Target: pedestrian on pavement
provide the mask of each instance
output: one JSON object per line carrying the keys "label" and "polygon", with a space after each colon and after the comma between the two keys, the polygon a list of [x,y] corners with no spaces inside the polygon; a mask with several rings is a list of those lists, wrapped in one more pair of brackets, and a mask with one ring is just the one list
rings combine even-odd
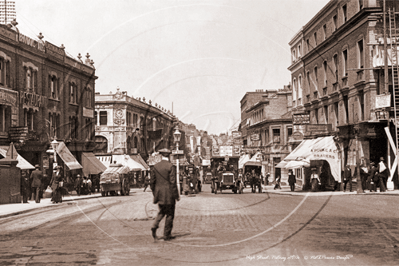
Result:
{"label": "pedestrian on pavement", "polygon": [[265,180],[265,185],[269,185],[270,172],[269,174],[269,171],[266,175]]}
{"label": "pedestrian on pavement", "polygon": [[377,173],[377,169],[374,162],[370,162],[370,170],[369,172],[367,181],[368,189],[371,192],[376,191],[376,183],[378,176],[376,175]]}
{"label": "pedestrian on pavement", "polygon": [[151,181],[150,185],[154,198],[153,203],[159,205],[159,211],[157,216],[151,229],[154,240],[158,239],[157,238],[156,232],[162,219],[166,216],[164,231],[164,241],[168,241],[174,238],[171,234],[175,212],[175,208],[176,200],[179,201],[180,199],[176,181],[176,170],[174,166],[170,163],[168,158],[171,152],[170,150],[166,149],[162,149],[158,152],[162,155],[162,160],[158,163],[153,166],[151,173]]}
{"label": "pedestrian on pavement", "polygon": [[378,173],[380,181],[379,183],[380,187],[380,192],[385,192],[387,188],[387,181],[390,174],[390,172],[385,162],[383,157],[380,157],[380,161],[378,165]]}
{"label": "pedestrian on pavement", "polygon": [[61,166],[57,166],[54,171],[53,174],[53,176],[51,182],[52,196],[51,201],[54,203],[62,203],[62,192],[63,180],[61,172],[62,167]]}
{"label": "pedestrian on pavement", "polygon": [[319,175],[317,169],[318,168],[312,168],[311,171],[312,171],[311,176],[311,191],[313,192],[317,192],[319,190],[320,180]]}
{"label": "pedestrian on pavement", "polygon": [[251,172],[251,183],[250,181],[251,187],[251,192],[254,193],[256,192],[257,178],[257,176],[255,172],[255,169],[252,169]]}
{"label": "pedestrian on pavement", "polygon": [[80,175],[78,173],[75,180],[75,189],[77,193],[78,197],[79,196],[81,195],[82,179]]}
{"label": "pedestrian on pavement", "polygon": [[343,191],[346,192],[346,188],[349,181],[349,188],[351,193],[352,191],[352,178],[351,169],[349,164],[347,164],[345,169],[344,172],[344,177],[343,175],[344,182],[344,186]]}
{"label": "pedestrian on pavement", "polygon": [[276,179],[275,183],[276,181],[275,185],[274,190],[278,188],[281,189],[281,184],[280,186],[281,178],[278,174],[277,176]]}
{"label": "pedestrian on pavement", "polygon": [[361,161],[360,170],[360,174],[362,189],[363,191],[367,189],[367,180],[369,175],[370,167],[367,163],[366,159],[364,158],[362,158]]}
{"label": "pedestrian on pavement", "polygon": [[91,192],[92,188],[92,182],[90,176],[86,178],[87,182],[87,193],[90,195],[92,191]]}
{"label": "pedestrian on pavement", "polygon": [[144,192],[145,192],[147,188],[150,184],[150,178],[148,174],[148,172],[146,176],[145,175],[144,184]]}
{"label": "pedestrian on pavement", "polygon": [[40,203],[40,192],[43,175],[42,171],[40,171],[40,167],[37,163],[35,166],[35,170],[31,173],[32,185],[31,183],[32,193],[32,199],[34,199],[36,203]]}
{"label": "pedestrian on pavement", "polygon": [[29,179],[27,173],[24,171],[22,171],[21,176],[21,196],[22,194],[23,203],[28,203],[28,199],[30,195],[30,188]]}
{"label": "pedestrian on pavement", "polygon": [[292,170],[289,170],[288,181],[288,182],[290,186],[291,191],[294,191],[295,189],[296,178],[295,175],[294,175]]}

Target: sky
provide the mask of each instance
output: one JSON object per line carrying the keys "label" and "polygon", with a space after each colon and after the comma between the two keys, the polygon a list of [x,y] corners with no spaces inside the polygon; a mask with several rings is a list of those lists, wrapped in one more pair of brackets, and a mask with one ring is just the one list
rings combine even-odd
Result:
{"label": "sky", "polygon": [[224,133],[238,126],[240,119],[240,101],[247,92],[259,89],[267,90],[282,88],[290,82],[290,48],[287,42],[330,0],[72,0],[16,0],[16,8],[18,27],[21,33],[35,39],[40,32],[44,35],[44,39],[58,46],[64,45],[69,56],[76,58],[79,53],[83,55],[89,54],[94,63],[97,78],[95,90],[102,94],[115,93],[117,88],[133,97],[145,98],[173,112],[182,122],[195,124],[198,129],[206,130],[210,134]]}

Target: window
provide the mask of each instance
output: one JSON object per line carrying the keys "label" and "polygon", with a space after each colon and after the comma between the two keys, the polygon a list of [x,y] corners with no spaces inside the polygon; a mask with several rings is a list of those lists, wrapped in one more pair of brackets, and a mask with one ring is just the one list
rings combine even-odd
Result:
{"label": "window", "polygon": [[33,92],[36,91],[37,87],[37,70],[35,70],[31,67],[25,67],[25,86],[26,90],[33,91]]}
{"label": "window", "polygon": [[363,10],[363,0],[359,0],[359,12],[362,8]]}
{"label": "window", "polygon": [[295,62],[296,60],[296,54],[294,49],[292,52],[292,62]]}
{"label": "window", "polygon": [[314,69],[314,74],[315,82],[314,81],[315,85],[314,83],[315,87],[315,91],[318,91],[318,70],[317,65]]}
{"label": "window", "polygon": [[280,143],[280,130],[279,128],[275,128],[274,130],[273,128],[273,143]]}
{"label": "window", "polygon": [[94,135],[94,133],[93,122],[91,118],[85,118],[85,139],[87,140],[91,140]]}
{"label": "window", "polygon": [[307,52],[311,51],[310,50],[310,46],[309,39],[306,40],[307,48]]}
{"label": "window", "polygon": [[328,124],[329,117],[328,106],[326,106],[328,105],[324,106],[324,113],[325,119],[325,123]]}
{"label": "window", "polygon": [[348,59],[347,50],[344,50],[342,54],[343,56],[343,76],[346,77],[348,75],[347,70],[347,65]]}
{"label": "window", "polygon": [[357,43],[358,53],[358,67],[361,69],[365,68],[364,67],[364,59],[363,44],[363,40],[361,40]]}
{"label": "window", "polygon": [[59,79],[54,75],[50,75],[49,78],[49,87],[51,95],[49,96],[53,99],[58,99],[59,97]]}
{"label": "window", "polygon": [[11,121],[11,107],[3,105],[1,105],[0,108],[0,132],[8,132],[10,127]]}
{"label": "window", "polygon": [[85,106],[88,108],[92,108],[92,95],[93,97],[92,90],[89,88],[85,88]]}
{"label": "window", "polygon": [[100,111],[100,125],[107,125],[107,111]]}
{"label": "window", "polygon": [[345,5],[342,6],[343,19],[343,23],[346,23],[347,19],[347,6]]}
{"label": "window", "polygon": [[346,119],[345,121],[348,125],[349,121],[349,117],[348,102],[348,96],[346,95],[347,96],[343,96],[343,99],[345,111],[345,117]]}
{"label": "window", "polygon": [[77,96],[77,87],[75,83],[71,82],[70,84],[69,82],[69,89],[70,87],[69,93],[70,91],[69,96],[70,94],[69,102],[73,104],[77,103],[76,102]]}
{"label": "window", "polygon": [[269,129],[266,129],[265,132],[265,145],[269,144],[269,140],[270,142],[269,137]]}
{"label": "window", "polygon": [[35,118],[34,114],[35,112],[31,109],[24,109],[24,126],[27,127],[29,131],[33,131],[34,129],[34,118]]}
{"label": "window", "polygon": [[315,46],[314,47],[318,46],[317,45],[317,32],[314,32],[314,40]]}
{"label": "window", "polygon": [[4,86],[10,86],[10,61],[8,60],[3,59],[5,58],[0,58],[0,84]]}
{"label": "window", "polygon": [[311,89],[310,75],[309,71],[305,74],[307,75],[306,79],[307,77],[307,82],[308,84],[307,83],[308,87],[308,93],[310,93]]}
{"label": "window", "polygon": [[297,102],[298,100],[298,105],[301,105],[302,103],[302,76],[299,76],[298,87],[298,96],[297,94],[298,99]]}
{"label": "window", "polygon": [[358,98],[359,98],[360,110],[360,120],[363,121],[364,119],[364,94],[363,90],[361,91],[359,91]]}
{"label": "window", "polygon": [[315,124],[319,124],[318,114],[319,110],[317,109],[314,110]]}
{"label": "window", "polygon": [[337,28],[337,15],[334,15],[333,18],[333,30],[334,32]]}
{"label": "window", "polygon": [[339,107],[338,102],[335,102],[334,105],[335,123],[335,126],[339,125]]}
{"label": "window", "polygon": [[334,68],[335,82],[338,82],[338,56],[336,53],[333,57]]}
{"label": "window", "polygon": [[323,83],[324,87],[327,87],[327,61],[324,61],[323,64],[323,80],[324,78]]}
{"label": "window", "polygon": [[286,143],[288,143],[292,135],[292,127],[287,127],[287,138]]}
{"label": "window", "polygon": [[326,40],[327,36],[327,32],[326,25],[325,23],[323,26],[323,40]]}
{"label": "window", "polygon": [[98,114],[96,110],[94,113],[95,125],[98,125]]}
{"label": "window", "polygon": [[297,92],[296,94],[297,90],[296,92],[297,88],[296,84],[296,80],[294,77],[293,84],[293,88],[292,93],[293,101],[296,102]]}
{"label": "window", "polygon": [[75,117],[69,117],[69,129],[70,139],[74,139],[78,138],[78,119]]}
{"label": "window", "polygon": [[136,128],[140,127],[138,125],[138,115],[137,114],[133,114],[133,124]]}
{"label": "window", "polygon": [[298,58],[302,57],[301,56],[301,45],[299,45],[298,48]]}

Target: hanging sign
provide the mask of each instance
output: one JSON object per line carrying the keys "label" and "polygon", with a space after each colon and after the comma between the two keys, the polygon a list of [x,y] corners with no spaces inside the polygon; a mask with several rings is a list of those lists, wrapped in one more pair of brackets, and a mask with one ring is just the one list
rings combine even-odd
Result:
{"label": "hanging sign", "polygon": [[391,95],[389,94],[382,94],[380,95],[376,95],[376,103],[375,108],[379,108],[390,107],[391,105]]}

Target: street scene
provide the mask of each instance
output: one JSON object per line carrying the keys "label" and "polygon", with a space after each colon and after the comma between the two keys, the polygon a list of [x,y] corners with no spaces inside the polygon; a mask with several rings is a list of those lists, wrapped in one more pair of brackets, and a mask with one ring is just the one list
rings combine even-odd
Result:
{"label": "street scene", "polygon": [[0,0],[0,265],[399,265],[399,230],[397,205],[399,201],[399,62],[398,58],[399,28],[399,0],[253,0],[249,1],[161,0],[114,1],[104,0],[60,1],[42,0]]}

